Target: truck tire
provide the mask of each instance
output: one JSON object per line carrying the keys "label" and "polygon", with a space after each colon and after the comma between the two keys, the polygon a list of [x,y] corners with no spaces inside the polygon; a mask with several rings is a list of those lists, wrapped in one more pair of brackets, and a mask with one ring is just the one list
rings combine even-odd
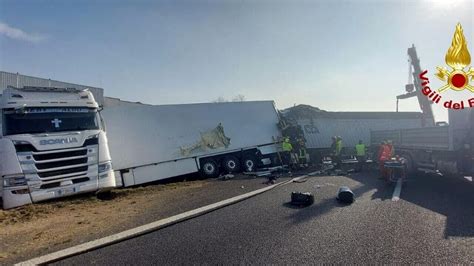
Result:
{"label": "truck tire", "polygon": [[246,155],[243,160],[242,165],[243,168],[245,172],[252,172],[256,171],[257,165],[257,161],[255,157],[256,156]]}
{"label": "truck tire", "polygon": [[213,178],[217,177],[219,174],[219,169],[217,163],[213,160],[206,160],[202,162],[201,167],[201,173],[202,173],[204,177]]}
{"label": "truck tire", "polygon": [[222,163],[225,170],[229,173],[236,173],[240,171],[240,164],[239,159],[233,156],[228,156],[226,157],[225,157]]}
{"label": "truck tire", "polygon": [[102,191],[97,193],[96,196],[99,200],[111,200],[113,199],[115,195],[114,194],[111,190],[106,190],[108,191]]}

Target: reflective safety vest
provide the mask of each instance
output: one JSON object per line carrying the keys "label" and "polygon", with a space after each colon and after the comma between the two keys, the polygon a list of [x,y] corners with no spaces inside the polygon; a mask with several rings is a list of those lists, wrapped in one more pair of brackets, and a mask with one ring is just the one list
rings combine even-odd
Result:
{"label": "reflective safety vest", "polygon": [[389,145],[385,144],[381,146],[381,150],[379,160],[382,161],[389,160],[391,157],[391,149]]}
{"label": "reflective safety vest", "polygon": [[356,150],[356,155],[359,156],[365,156],[366,150],[365,144],[358,144],[355,146]]}
{"label": "reflective safety vest", "polygon": [[336,155],[340,155],[342,148],[342,140],[338,139],[336,142],[335,149],[336,147],[335,153]]}
{"label": "reflective safety vest", "polygon": [[282,143],[282,147],[283,151],[292,151],[293,148],[291,143],[289,141],[285,141]]}
{"label": "reflective safety vest", "polygon": [[391,157],[395,156],[395,150],[393,144],[387,144],[389,149],[390,149],[390,155]]}

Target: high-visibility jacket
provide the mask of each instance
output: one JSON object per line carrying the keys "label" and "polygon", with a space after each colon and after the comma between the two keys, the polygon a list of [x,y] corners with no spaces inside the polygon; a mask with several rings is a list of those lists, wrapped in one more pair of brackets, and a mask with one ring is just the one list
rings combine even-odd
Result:
{"label": "high-visibility jacket", "polygon": [[355,148],[356,150],[356,155],[359,156],[365,156],[366,152],[366,148],[365,144],[356,144]]}
{"label": "high-visibility jacket", "polygon": [[340,155],[342,148],[343,147],[342,140],[338,139],[336,142],[335,153],[335,155]]}
{"label": "high-visibility jacket", "polygon": [[390,157],[394,157],[395,155],[395,150],[393,144],[387,144],[388,147],[390,151]]}
{"label": "high-visibility jacket", "polygon": [[282,144],[282,147],[283,151],[292,151],[293,148],[291,143],[290,142],[285,140]]}
{"label": "high-visibility jacket", "polygon": [[385,161],[390,159],[391,157],[391,149],[389,145],[385,144],[382,144],[380,148],[379,161]]}

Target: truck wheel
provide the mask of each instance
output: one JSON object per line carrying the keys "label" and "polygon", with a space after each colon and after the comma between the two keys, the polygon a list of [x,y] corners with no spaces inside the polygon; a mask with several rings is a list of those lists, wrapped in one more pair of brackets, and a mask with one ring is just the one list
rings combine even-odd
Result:
{"label": "truck wheel", "polygon": [[239,172],[240,168],[240,163],[238,159],[236,157],[232,156],[227,156],[229,157],[225,157],[223,161],[223,165],[225,169],[228,173],[234,173]]}
{"label": "truck wheel", "polygon": [[97,193],[96,196],[99,200],[112,200],[115,196],[115,194],[110,190],[106,190],[108,191],[102,191]]}
{"label": "truck wheel", "polygon": [[214,160],[207,160],[203,162],[201,166],[201,170],[202,174],[206,177],[214,178],[218,176],[219,174],[219,170],[217,164]]}
{"label": "truck wheel", "polygon": [[252,172],[256,171],[257,165],[257,161],[255,157],[251,156],[246,156],[248,157],[244,157],[242,164],[244,171],[248,172]]}

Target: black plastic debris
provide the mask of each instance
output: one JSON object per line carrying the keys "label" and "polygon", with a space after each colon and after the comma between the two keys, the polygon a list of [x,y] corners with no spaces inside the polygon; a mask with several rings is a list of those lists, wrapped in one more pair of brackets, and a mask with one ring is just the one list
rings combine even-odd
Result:
{"label": "black plastic debris", "polygon": [[314,203],[314,197],[311,193],[307,192],[292,192],[291,195],[291,204],[293,205],[304,206],[308,206]]}
{"label": "black plastic debris", "polygon": [[341,186],[339,189],[337,199],[340,202],[350,204],[354,202],[354,194],[350,189],[349,187],[345,186]]}

